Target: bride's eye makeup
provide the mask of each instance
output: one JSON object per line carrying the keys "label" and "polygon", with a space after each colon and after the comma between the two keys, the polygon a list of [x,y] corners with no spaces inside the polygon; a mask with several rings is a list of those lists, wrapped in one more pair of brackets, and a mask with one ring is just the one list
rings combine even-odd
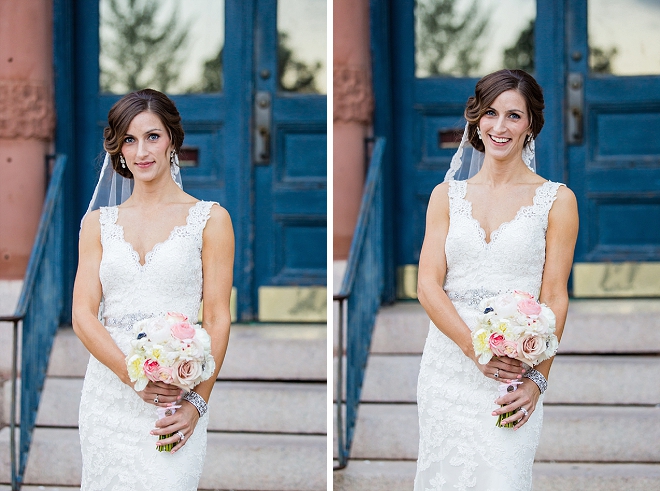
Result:
{"label": "bride's eye makeup", "polygon": [[126,136],[123,141],[125,142],[123,143],[132,143],[136,140],[131,136]]}

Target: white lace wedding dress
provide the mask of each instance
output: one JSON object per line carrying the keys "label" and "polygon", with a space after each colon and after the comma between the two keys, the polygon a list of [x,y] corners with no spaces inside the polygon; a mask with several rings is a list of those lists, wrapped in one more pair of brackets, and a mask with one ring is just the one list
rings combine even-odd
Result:
{"label": "white lace wedding dress", "polygon": [[[453,342],[431,323],[422,358],[418,382],[418,405],[420,440],[414,491],[532,491],[532,466],[541,430],[543,414],[543,396],[539,400],[535,410],[525,425],[517,431],[495,426],[496,418],[490,414],[497,406],[493,401],[498,398],[498,382],[484,376]],[[444,288],[462,318],[471,329],[475,327],[480,300],[505,291],[524,290],[538,298],[545,259],[545,236],[550,211],[560,184],[547,181],[536,190],[533,204],[520,209],[514,219],[503,224],[491,234],[490,242],[486,243],[485,232],[472,214],[471,203],[465,199],[467,181],[449,181],[450,224],[445,246],[447,273]]]}
{"label": "white lace wedding dress", "polygon": [[[157,436],[149,435],[157,419],[155,406],[144,402],[131,387],[126,385],[108,368],[91,356],[83,386],[79,417],[80,438],[83,460],[82,491],[109,490],[118,491],[157,490],[180,491],[196,490],[206,453],[206,431],[208,423],[208,413],[200,419],[193,434],[182,449],[173,455],[156,449]],[[202,266],[201,259],[202,233],[214,203],[201,201],[190,208],[185,226],[175,227],[166,241],[158,244],[146,255],[144,265],[140,264],[139,255],[124,238],[123,228],[117,224],[118,207],[100,208],[102,255],[99,273],[103,291],[103,317],[106,328],[122,351],[126,354],[130,346],[130,330],[134,321],[171,311],[184,313],[193,321],[197,320],[202,293]]]}

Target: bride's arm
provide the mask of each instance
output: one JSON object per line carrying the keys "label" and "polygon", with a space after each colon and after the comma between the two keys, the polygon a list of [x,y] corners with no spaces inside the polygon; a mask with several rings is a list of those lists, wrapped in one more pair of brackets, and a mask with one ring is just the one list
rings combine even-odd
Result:
{"label": "bride's arm", "polygon": [[516,360],[494,357],[488,364],[482,365],[478,362],[472,343],[470,330],[458,313],[443,289],[447,268],[445,252],[445,244],[449,228],[449,210],[448,183],[442,183],[436,187],[431,195],[427,211],[425,234],[420,256],[418,278],[418,299],[434,324],[461,349],[466,356],[475,362],[477,366],[487,377],[494,378],[496,372],[500,379],[521,378],[521,364]]}
{"label": "bride's arm", "polygon": [[[556,335],[559,341],[562,335],[566,319],[569,301],[567,286],[570,273],[572,268],[574,251],[578,232],[578,214],[576,198],[571,190],[562,186],[558,191],[556,199],[549,213],[546,237],[546,256],[540,293],[539,301],[548,305],[556,316]],[[534,367],[547,378],[554,358],[554,356]]]}
{"label": "bride's arm", "polygon": [[203,234],[202,262],[203,272],[203,321],[202,325],[211,337],[211,351],[216,363],[215,373],[207,380],[196,386],[194,390],[207,401],[213,388],[218,373],[223,363],[229,339],[231,318],[230,311],[230,299],[233,280],[234,244],[234,235],[230,216],[225,209],[219,206],[213,206]]}
{"label": "bride's arm", "polygon": [[126,366],[125,357],[108,332],[98,319],[98,310],[102,295],[102,289],[99,277],[99,270],[102,254],[102,248],[100,240],[99,210],[87,214],[84,219],[80,234],[79,247],[79,261],[74,285],[72,309],[72,323],[74,331],[88,350],[95,358],[108,367],[126,384],[131,385]]}

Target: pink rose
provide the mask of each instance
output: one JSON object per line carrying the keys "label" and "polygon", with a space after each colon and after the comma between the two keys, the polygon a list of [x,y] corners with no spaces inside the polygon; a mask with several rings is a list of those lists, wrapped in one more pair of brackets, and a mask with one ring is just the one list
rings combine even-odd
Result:
{"label": "pink rose", "polygon": [[523,358],[532,362],[536,361],[546,348],[546,344],[543,338],[540,336],[531,334],[518,340],[518,349]]}
{"label": "pink rose", "polygon": [[512,341],[505,340],[503,344],[503,349],[504,355],[509,357],[512,358],[516,358],[518,355],[518,346],[516,342]]}
{"label": "pink rose", "polygon": [[505,340],[503,335],[496,333],[490,335],[488,342],[491,350],[495,356],[506,356],[503,348]]}
{"label": "pink rose", "polygon": [[514,290],[514,293],[517,295],[527,299],[532,299],[534,298],[530,293],[518,290]]}
{"label": "pink rose", "polygon": [[150,359],[146,359],[143,365],[143,369],[146,376],[151,381],[155,382],[159,380],[158,375],[160,368],[158,361]]}
{"label": "pink rose", "polygon": [[192,389],[192,388],[197,380],[202,374],[202,366],[199,362],[191,360],[181,360],[175,364],[173,368],[173,377],[176,385],[187,388]]}
{"label": "pink rose", "polygon": [[531,299],[524,299],[518,302],[518,309],[522,314],[527,315],[531,315],[536,316],[541,313],[541,306],[535,300]]}
{"label": "pink rose", "polygon": [[186,322],[179,322],[171,326],[171,334],[176,338],[182,340],[189,339],[193,339],[195,335],[195,329],[190,323]]}
{"label": "pink rose", "polygon": [[172,369],[170,368],[161,366],[156,360],[148,359],[144,362],[143,369],[145,374],[148,379],[154,382],[158,382],[159,381],[167,383],[172,383]]}

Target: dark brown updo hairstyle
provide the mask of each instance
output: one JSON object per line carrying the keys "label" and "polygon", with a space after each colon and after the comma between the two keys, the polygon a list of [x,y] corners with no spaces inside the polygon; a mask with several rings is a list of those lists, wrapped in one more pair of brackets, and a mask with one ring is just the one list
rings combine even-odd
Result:
{"label": "dark brown updo hairstyle", "polygon": [[122,168],[120,161],[120,152],[129,126],[134,117],[143,112],[150,112],[158,116],[167,129],[170,138],[174,146],[174,150],[178,153],[184,140],[184,132],[182,127],[180,114],[171,99],[161,92],[151,89],[144,89],[126,95],[114,104],[108,114],[108,125],[104,130],[104,148],[110,156],[113,168],[119,175],[128,178],[133,178],[132,172],[127,168]]}
{"label": "dark brown updo hairstyle", "polygon": [[[514,70],[504,69],[485,76],[476,83],[475,94],[468,99],[464,115],[468,123],[468,141],[477,151],[485,152],[484,144],[477,134],[478,123],[496,98],[502,93],[509,90],[515,90],[522,96],[526,103],[532,137],[536,138],[545,123],[543,114],[544,104],[542,89],[532,76],[521,70]],[[529,142],[526,137],[524,146]]]}

